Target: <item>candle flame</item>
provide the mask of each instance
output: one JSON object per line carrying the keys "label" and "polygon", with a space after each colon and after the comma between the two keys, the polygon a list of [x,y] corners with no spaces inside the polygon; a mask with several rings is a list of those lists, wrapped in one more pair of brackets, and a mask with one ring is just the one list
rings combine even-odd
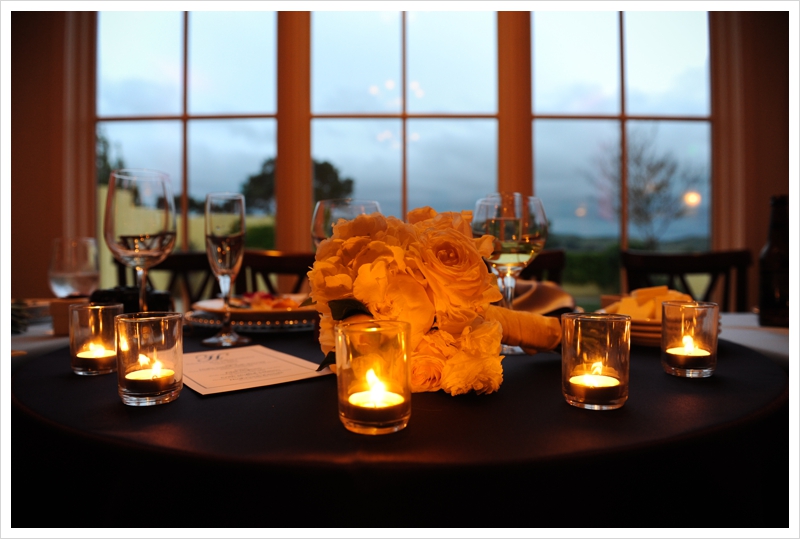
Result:
{"label": "candle flame", "polygon": [[602,361],[597,361],[592,364],[591,371],[592,374],[598,375],[602,374],[602,365],[603,367]]}
{"label": "candle flame", "polygon": [[373,369],[369,369],[366,375],[366,378],[369,385],[369,393],[374,397],[380,397],[386,393],[386,388],[384,383],[378,378]]}
{"label": "candle flame", "polygon": [[160,377],[161,375],[162,363],[159,361],[155,361],[152,366],[152,370],[153,374],[152,378],[154,379]]}
{"label": "candle flame", "polygon": [[691,336],[687,335],[685,336],[684,336],[682,340],[684,347],[685,348],[687,352],[689,352],[693,351],[695,347],[694,344],[693,339]]}
{"label": "candle flame", "polygon": [[139,354],[138,359],[139,364],[144,367],[150,364],[150,358],[143,354]]}
{"label": "candle flame", "polygon": [[127,340],[122,336],[120,336],[119,341],[119,348],[121,352],[126,352],[129,350],[129,346]]}

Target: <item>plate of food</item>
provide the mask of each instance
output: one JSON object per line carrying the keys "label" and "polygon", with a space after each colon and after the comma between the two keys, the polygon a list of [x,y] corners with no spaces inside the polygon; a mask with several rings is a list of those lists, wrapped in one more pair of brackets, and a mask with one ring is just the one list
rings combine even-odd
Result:
{"label": "plate of food", "polygon": [[[297,294],[275,295],[264,292],[254,292],[231,298],[230,305],[231,319],[234,331],[264,332],[273,331],[295,331],[313,329],[318,321],[319,316],[314,306],[302,306],[308,295]],[[186,313],[185,319],[192,324],[203,327],[220,327],[224,310],[224,300],[220,298],[197,301],[192,306],[192,310]]]}

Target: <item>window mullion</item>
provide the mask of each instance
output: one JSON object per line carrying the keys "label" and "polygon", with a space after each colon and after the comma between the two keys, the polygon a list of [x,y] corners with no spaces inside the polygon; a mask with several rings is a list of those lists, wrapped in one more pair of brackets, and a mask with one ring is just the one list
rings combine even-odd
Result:
{"label": "window mullion", "polygon": [[513,191],[528,195],[533,194],[533,151],[531,49],[531,18],[529,11],[497,12],[498,59],[498,171],[497,188],[501,191]]}

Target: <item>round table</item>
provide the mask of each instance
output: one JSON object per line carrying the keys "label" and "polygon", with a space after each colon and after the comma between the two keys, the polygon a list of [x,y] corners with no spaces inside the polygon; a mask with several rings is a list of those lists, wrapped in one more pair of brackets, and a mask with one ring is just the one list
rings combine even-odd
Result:
{"label": "round table", "polygon": [[[757,352],[722,339],[719,344],[717,370],[710,379],[682,379],[663,373],[657,348],[632,348],[629,400],[619,411],[589,411],[567,405],[560,391],[561,357],[554,353],[505,357],[502,388],[495,394],[451,396],[442,392],[413,394],[410,426],[396,434],[368,436],[351,433],[338,420],[335,375],[203,397],[186,386],[176,402],[150,407],[126,407],[117,394],[116,374],[82,378],[70,372],[68,348],[35,358],[19,368],[12,378],[12,432],[14,508],[32,504],[74,526],[290,527],[321,526],[455,527],[692,526],[788,526],[788,377],[783,370]],[[254,342],[319,363],[323,356],[311,332],[257,335]],[[12,511],[12,526],[37,525],[36,512]],[[186,334],[185,352],[201,351],[200,335]],[[141,521],[141,503],[161,509]]]}

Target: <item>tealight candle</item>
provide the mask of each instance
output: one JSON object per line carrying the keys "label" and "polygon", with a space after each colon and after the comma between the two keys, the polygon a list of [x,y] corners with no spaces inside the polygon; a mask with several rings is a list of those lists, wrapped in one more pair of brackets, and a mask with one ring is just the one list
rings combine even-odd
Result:
{"label": "tealight candle", "polygon": [[672,366],[689,369],[701,369],[710,366],[711,352],[695,346],[692,336],[687,335],[682,338],[683,346],[667,348],[666,353],[669,355],[668,360]]}
{"label": "tealight candle", "polygon": [[363,421],[386,422],[402,416],[405,400],[403,396],[385,389],[385,385],[374,375],[374,370],[370,369],[366,376],[369,389],[351,394],[348,398],[348,402],[351,406],[349,417]]}
{"label": "tealight candle", "polygon": [[716,304],[704,302],[676,302],[662,303],[662,334],[661,361],[663,369],[669,374],[682,377],[699,378],[711,376],[715,370],[717,359],[716,355],[718,324],[718,308]]}
{"label": "tealight candle", "polygon": [[103,344],[89,343],[89,349],[77,353],[75,358],[72,363],[73,367],[79,367],[87,369],[93,369],[99,371],[108,369],[113,370],[116,365],[116,351],[112,349],[106,349]]}
{"label": "tealight candle", "polygon": [[621,386],[620,382],[617,378],[603,375],[584,374],[570,377],[568,382],[570,394],[587,402],[602,402],[619,398]]}
{"label": "tealight candle", "polygon": [[123,304],[93,304],[79,304],[70,306],[69,321],[71,367],[74,373],[81,375],[94,375],[110,373],[116,370],[117,365],[115,339],[115,325],[114,318],[123,312]]}
{"label": "tealight candle", "polygon": [[[125,375],[127,388],[133,392],[144,393],[157,393],[168,390],[174,383],[175,374],[174,370],[164,368],[160,361],[152,361],[152,367],[136,370],[129,372]],[[139,360],[140,364],[145,365],[151,365],[150,359],[142,355]]]}
{"label": "tealight candle", "polygon": [[399,431],[407,426],[411,412],[411,398],[407,354],[408,335],[410,331],[409,323],[398,321],[371,320],[367,321],[343,323],[336,327],[336,355],[339,416],[344,426],[350,431],[362,434],[384,434]]}

